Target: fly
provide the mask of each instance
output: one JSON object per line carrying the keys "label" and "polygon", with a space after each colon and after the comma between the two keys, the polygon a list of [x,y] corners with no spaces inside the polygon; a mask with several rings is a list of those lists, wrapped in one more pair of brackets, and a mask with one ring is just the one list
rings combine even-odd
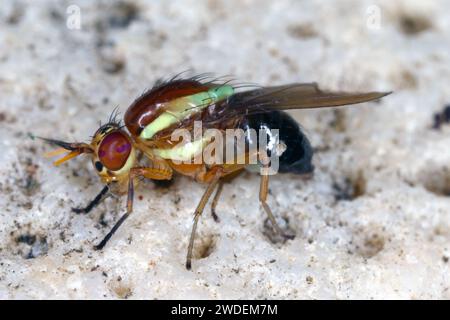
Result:
{"label": "fly", "polygon": [[[259,201],[276,232],[285,237],[289,238],[278,225],[270,208],[266,202],[270,175],[268,170],[274,156],[278,158],[278,173],[311,174],[314,169],[312,164],[313,150],[309,141],[297,122],[282,110],[297,109],[307,109],[342,106],[378,100],[391,92],[346,93],[321,91],[316,83],[296,83],[280,86],[260,87],[238,92],[238,88],[229,83],[201,75],[189,78],[175,77],[167,81],[158,81],[155,86],[136,99],[128,108],[124,116],[124,126],[113,116],[95,132],[90,143],[68,142],[52,139],[40,138],[49,143],[61,147],[49,156],[65,155],[53,163],[57,166],[82,154],[88,154],[104,188],[86,207],[72,209],[77,213],[88,213],[110,194],[127,194],[126,211],[109,232],[94,248],[100,251],[133,211],[134,190],[140,178],[156,180],[170,180],[174,174],[184,175],[206,185],[206,189],[196,208],[186,258],[186,268],[191,269],[192,254],[198,221],[208,201],[214,193],[211,209],[213,217],[217,221],[216,208],[225,178],[238,174],[245,169],[261,171]],[[204,134],[189,143],[174,141],[173,135],[178,129],[192,134],[198,122],[203,130],[213,129],[224,137],[229,129],[244,131],[245,148],[230,147],[237,153],[231,161],[218,156],[218,149],[213,155],[214,161],[192,161],[218,139],[212,139]],[[252,129],[261,134],[252,137],[248,134]],[[142,157],[148,161],[143,165]],[[256,158],[256,162],[249,161]]]}

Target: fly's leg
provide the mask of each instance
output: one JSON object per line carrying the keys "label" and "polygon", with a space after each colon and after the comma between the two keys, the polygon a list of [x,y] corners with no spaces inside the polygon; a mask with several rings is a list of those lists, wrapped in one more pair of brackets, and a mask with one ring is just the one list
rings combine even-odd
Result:
{"label": "fly's leg", "polygon": [[216,209],[223,187],[224,182],[222,181],[221,180],[218,184],[217,189],[211,204],[211,214],[215,222],[220,222],[220,220],[216,213]]}
{"label": "fly's leg", "polygon": [[88,213],[95,207],[108,197],[109,195],[108,196],[109,187],[106,185],[94,199],[84,208],[72,208],[72,211],[78,214],[82,214],[80,213],[86,214]]}
{"label": "fly's leg", "polygon": [[[270,208],[266,202],[269,188],[268,187],[269,180],[269,176],[267,172],[263,172],[261,176],[260,188],[259,197],[260,202],[269,219],[271,222],[272,226],[277,233],[285,238],[290,239],[294,238],[293,237],[292,235],[289,235],[284,232],[276,221],[276,220]],[[266,165],[264,165],[264,169],[266,169],[269,167]]]}
{"label": "fly's leg", "polygon": [[233,168],[229,165],[227,169],[229,172],[225,177],[224,175],[220,181],[219,181],[217,189],[211,204],[211,214],[213,218],[216,222],[220,222],[220,220],[217,214],[216,213],[216,208],[222,192],[224,184],[229,182],[234,179],[240,174],[243,172],[243,168],[241,166],[237,166]]}
{"label": "fly's leg", "polygon": [[134,181],[136,177],[141,176],[151,179],[155,179],[159,180],[170,179],[173,172],[160,169],[140,167],[136,167],[131,169],[129,180],[128,188],[127,205],[127,211],[122,216],[116,223],[110,231],[99,244],[93,248],[97,250],[101,250],[106,244],[109,240],[128,217],[131,213],[133,208],[134,190]]}
{"label": "fly's leg", "polygon": [[199,203],[195,211],[194,216],[194,220],[190,238],[187,255],[186,262],[186,267],[189,271],[191,268],[192,254],[198,221],[203,211],[205,206],[214,190],[221,176],[221,172],[222,171],[218,170],[215,175],[213,179],[208,186]]}
{"label": "fly's leg", "polygon": [[123,223],[128,217],[131,214],[133,206],[134,190],[134,175],[130,174],[128,189],[127,204],[127,210],[125,214],[123,214],[113,227],[100,243],[93,248],[96,250],[100,250],[102,249],[117,230]]}

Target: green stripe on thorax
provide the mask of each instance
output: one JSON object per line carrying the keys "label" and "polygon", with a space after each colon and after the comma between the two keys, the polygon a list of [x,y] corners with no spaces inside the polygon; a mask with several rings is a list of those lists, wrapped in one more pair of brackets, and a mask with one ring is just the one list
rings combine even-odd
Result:
{"label": "green stripe on thorax", "polygon": [[228,85],[220,85],[222,86],[217,86],[206,91],[176,99],[166,103],[162,106],[166,111],[159,116],[145,127],[143,131],[141,132],[140,137],[144,139],[150,139],[157,133],[182,120],[219,101],[225,99],[234,94],[234,90],[232,86]]}

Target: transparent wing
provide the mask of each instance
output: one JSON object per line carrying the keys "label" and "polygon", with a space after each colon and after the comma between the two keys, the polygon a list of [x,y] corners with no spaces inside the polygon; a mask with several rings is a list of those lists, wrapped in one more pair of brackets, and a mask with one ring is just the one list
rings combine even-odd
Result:
{"label": "transparent wing", "polygon": [[294,84],[272,87],[268,87],[237,93],[233,95],[223,102],[221,106],[216,113],[216,117],[212,116],[209,122],[213,122],[222,121],[245,115],[261,113],[277,110],[316,108],[339,106],[361,103],[379,99],[391,93],[392,92],[373,92],[359,93],[337,92],[329,92],[320,90],[316,83],[304,83],[302,84]]}

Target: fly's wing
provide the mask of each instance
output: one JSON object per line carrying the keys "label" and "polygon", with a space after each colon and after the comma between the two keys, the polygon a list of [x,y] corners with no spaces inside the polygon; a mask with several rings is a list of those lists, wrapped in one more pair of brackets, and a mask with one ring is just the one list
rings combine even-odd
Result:
{"label": "fly's wing", "polygon": [[213,123],[220,121],[228,120],[245,115],[263,113],[275,110],[301,109],[340,106],[361,103],[379,99],[391,93],[392,92],[378,92],[358,93],[336,92],[329,92],[320,90],[316,83],[303,83],[272,87],[267,87],[244,92],[237,93],[231,96],[223,102],[216,112],[216,117],[213,116],[206,122]]}

